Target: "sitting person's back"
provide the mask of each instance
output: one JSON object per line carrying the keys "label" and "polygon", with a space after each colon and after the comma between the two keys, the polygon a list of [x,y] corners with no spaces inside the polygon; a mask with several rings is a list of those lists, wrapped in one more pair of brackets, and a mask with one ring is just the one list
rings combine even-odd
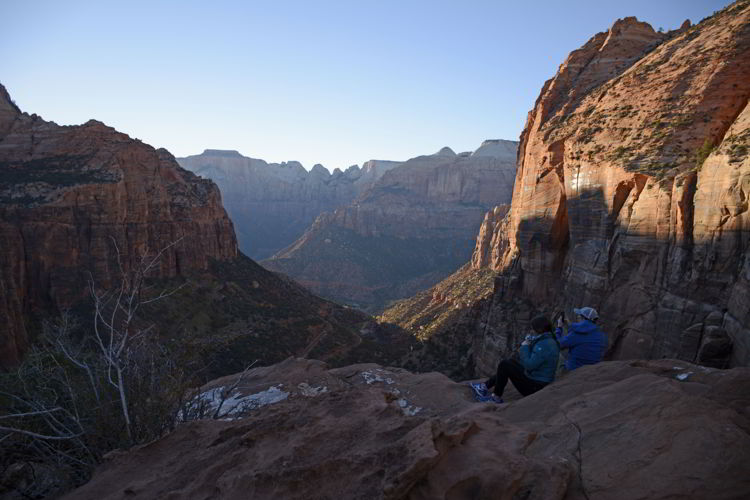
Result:
{"label": "sitting person's back", "polygon": [[568,333],[564,337],[560,319],[555,332],[559,340],[561,349],[569,349],[569,354],[564,366],[569,372],[584,365],[599,363],[606,351],[608,343],[606,334],[600,330],[596,323],[598,315],[594,309],[589,307],[574,310],[580,320],[568,326]]}
{"label": "sitting person's back", "polygon": [[560,348],[558,343],[551,331],[549,331],[530,337],[525,345],[524,343],[519,349],[519,355],[520,361],[524,368],[527,376],[531,379],[544,383],[549,383],[554,381],[557,367]]}

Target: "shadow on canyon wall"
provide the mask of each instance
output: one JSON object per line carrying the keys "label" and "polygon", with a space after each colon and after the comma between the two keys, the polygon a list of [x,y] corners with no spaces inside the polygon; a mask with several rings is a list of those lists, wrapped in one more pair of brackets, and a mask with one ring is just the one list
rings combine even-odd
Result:
{"label": "shadow on canyon wall", "polygon": [[[694,231],[694,204],[678,203],[679,214],[670,220],[655,220],[633,212],[632,201],[644,188],[640,186],[630,186],[639,192],[616,193],[613,205],[608,204],[601,188],[584,189],[574,198],[562,198],[555,216],[522,219],[515,236],[519,253],[502,274],[500,294],[516,294],[531,301],[539,310],[572,312],[572,307],[593,306],[600,312],[602,325],[610,334],[610,357],[615,359],[672,357],[714,366],[745,365],[750,361],[750,314],[750,281],[747,232],[724,224],[714,230]],[[695,192],[695,175],[685,181],[684,191],[692,198]]]}

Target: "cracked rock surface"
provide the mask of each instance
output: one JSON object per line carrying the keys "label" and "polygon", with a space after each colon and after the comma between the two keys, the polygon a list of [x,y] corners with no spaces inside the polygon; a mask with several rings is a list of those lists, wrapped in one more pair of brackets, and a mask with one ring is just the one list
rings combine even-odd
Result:
{"label": "cracked rock surface", "polygon": [[[240,418],[232,420],[200,420],[181,424],[171,435],[128,452],[113,453],[87,484],[65,497],[70,499],[139,498],[432,499],[436,498],[467,499],[525,498],[534,499],[740,498],[750,496],[750,479],[746,473],[750,458],[750,369],[717,370],[672,360],[603,363],[578,369],[534,395],[502,405],[473,402],[470,389],[436,373],[417,374],[367,363],[330,370],[322,362],[290,358],[282,363],[249,371],[237,385],[239,398],[261,393],[275,386],[289,397],[250,409]],[[238,376],[228,376],[208,384],[202,390],[235,384]],[[400,400],[421,410],[406,413]]]}

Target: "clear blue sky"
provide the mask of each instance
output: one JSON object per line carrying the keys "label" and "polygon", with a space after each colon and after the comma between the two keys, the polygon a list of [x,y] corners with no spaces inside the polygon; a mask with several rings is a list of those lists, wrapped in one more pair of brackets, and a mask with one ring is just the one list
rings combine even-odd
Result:
{"label": "clear blue sky", "polygon": [[177,156],[200,153],[204,148],[238,149],[243,154],[272,161],[299,160],[308,168],[319,162],[332,169],[372,159],[405,159],[449,146],[457,151],[472,150],[487,138],[517,139],[544,81],[552,76],[566,56],[597,32],[606,30],[617,18],[633,15],[657,28],[676,29],[687,17],[695,22],[728,4],[727,0],[533,1],[410,0],[274,1],[70,1],[0,0],[0,79],[23,110],[62,124],[78,124],[94,118]]}

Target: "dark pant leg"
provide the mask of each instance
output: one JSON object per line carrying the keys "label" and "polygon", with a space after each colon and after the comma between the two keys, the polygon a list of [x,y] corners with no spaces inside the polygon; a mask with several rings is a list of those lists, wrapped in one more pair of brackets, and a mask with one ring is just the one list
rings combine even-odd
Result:
{"label": "dark pant leg", "polygon": [[522,364],[519,361],[511,359],[501,360],[498,366],[497,374],[494,381],[489,379],[494,382],[494,393],[501,398],[509,379],[519,392],[524,396],[534,393],[547,385],[529,378],[525,375],[525,371]]}

